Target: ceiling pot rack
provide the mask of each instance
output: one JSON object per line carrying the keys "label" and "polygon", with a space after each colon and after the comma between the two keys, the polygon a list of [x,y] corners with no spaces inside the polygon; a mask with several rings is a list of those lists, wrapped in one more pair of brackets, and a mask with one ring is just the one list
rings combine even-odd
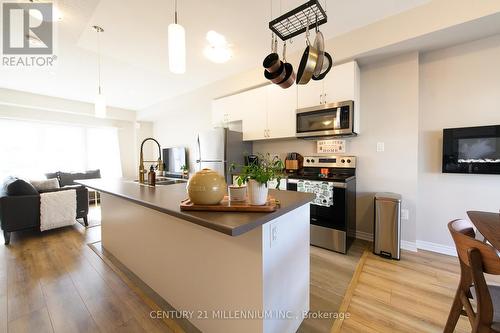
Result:
{"label": "ceiling pot rack", "polygon": [[306,31],[308,22],[309,22],[309,28],[313,29],[318,26],[325,24],[327,21],[327,16],[325,11],[317,0],[310,0],[305,3],[288,12],[269,22],[269,27],[281,40],[285,41],[301,34]]}

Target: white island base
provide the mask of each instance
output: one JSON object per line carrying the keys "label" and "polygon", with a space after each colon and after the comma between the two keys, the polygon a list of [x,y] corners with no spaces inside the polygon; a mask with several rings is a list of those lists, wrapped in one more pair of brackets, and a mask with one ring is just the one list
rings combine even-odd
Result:
{"label": "white island base", "polygon": [[[110,194],[102,193],[102,246],[178,311],[188,311],[188,320],[203,332],[212,333],[230,332],[247,333],[288,333],[296,332],[309,308],[310,261],[309,256],[310,227],[309,218],[310,207],[308,203],[238,236],[227,235]],[[242,319],[246,316],[256,319]]]}

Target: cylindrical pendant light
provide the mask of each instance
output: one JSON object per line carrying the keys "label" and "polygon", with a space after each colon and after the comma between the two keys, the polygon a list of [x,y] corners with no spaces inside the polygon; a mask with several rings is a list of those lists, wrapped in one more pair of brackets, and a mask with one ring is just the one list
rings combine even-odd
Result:
{"label": "cylindrical pendant light", "polygon": [[181,74],[185,73],[186,69],[186,54],[185,33],[185,29],[181,25],[177,24],[177,0],[175,0],[175,11],[174,22],[168,26],[168,39],[169,61],[169,67],[170,71],[177,74]]}
{"label": "cylindrical pendant light", "polygon": [[96,97],[95,104],[95,116],[99,118],[105,118],[106,116],[106,99],[102,92],[101,81],[101,58],[100,41],[99,34],[105,31],[102,28],[98,26],[93,26],[94,30],[97,32],[98,36],[98,93]]}

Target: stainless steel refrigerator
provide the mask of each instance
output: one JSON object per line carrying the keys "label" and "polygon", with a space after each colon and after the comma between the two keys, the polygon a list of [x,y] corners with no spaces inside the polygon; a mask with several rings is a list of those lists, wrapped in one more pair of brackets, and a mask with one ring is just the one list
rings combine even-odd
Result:
{"label": "stainless steel refrigerator", "polygon": [[216,171],[225,177],[227,184],[232,184],[232,174],[229,169],[232,163],[239,165],[243,165],[245,161],[244,157],[252,153],[252,142],[243,142],[243,134],[240,132],[232,131],[225,128],[217,128],[212,130],[206,131],[198,134],[197,141],[197,163],[199,170],[205,168],[209,168]]}

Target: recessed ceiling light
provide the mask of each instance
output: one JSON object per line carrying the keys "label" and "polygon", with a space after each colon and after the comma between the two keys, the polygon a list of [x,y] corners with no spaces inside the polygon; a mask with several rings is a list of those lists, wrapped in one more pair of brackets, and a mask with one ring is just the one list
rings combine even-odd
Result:
{"label": "recessed ceiling light", "polygon": [[232,52],[231,48],[226,39],[223,35],[212,30],[206,33],[206,39],[209,45],[204,48],[203,52],[206,57],[213,62],[218,63],[224,63],[230,60],[232,56]]}

